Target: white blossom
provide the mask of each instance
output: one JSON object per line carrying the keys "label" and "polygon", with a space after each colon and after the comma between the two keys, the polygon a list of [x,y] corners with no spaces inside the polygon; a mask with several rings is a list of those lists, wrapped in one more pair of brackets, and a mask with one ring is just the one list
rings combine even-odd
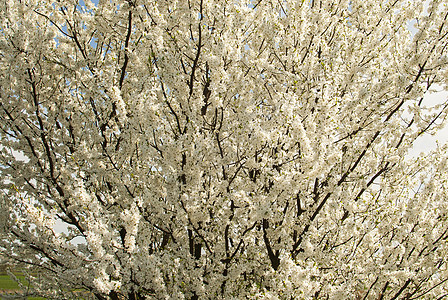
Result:
{"label": "white blossom", "polygon": [[447,0],[413,1],[342,0],[338,1],[219,1],[215,0],[165,1],[67,1],[6,0],[0,3],[0,119],[1,225],[0,255],[19,268],[31,268],[29,282],[35,296],[68,298],[83,289],[97,299],[337,299],[441,298],[448,293],[448,258],[447,145],[413,159],[406,155],[418,137],[439,132],[446,124],[448,99],[434,103],[424,96],[435,90],[447,89]]}

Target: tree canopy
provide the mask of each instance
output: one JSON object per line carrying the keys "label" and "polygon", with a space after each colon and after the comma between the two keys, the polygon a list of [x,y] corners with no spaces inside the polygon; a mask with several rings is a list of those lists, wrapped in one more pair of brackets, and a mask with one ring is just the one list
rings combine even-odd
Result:
{"label": "tree canopy", "polygon": [[448,4],[446,0],[416,1],[339,0],[335,1],[243,0],[228,1],[208,0],[102,0],[98,1],[1,0],[0,7],[0,131],[1,213],[0,254],[11,262],[34,268],[29,276],[33,293],[52,298],[76,298],[72,292],[84,288],[97,299],[358,299],[441,298],[448,295],[448,240],[447,147],[442,145],[427,155],[415,158],[405,156],[419,136],[442,129],[447,115],[448,99],[432,104],[423,95],[448,84]]}

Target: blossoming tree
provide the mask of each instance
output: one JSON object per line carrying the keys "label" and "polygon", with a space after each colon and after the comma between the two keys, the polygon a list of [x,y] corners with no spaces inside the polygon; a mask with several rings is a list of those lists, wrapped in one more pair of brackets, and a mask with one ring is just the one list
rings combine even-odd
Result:
{"label": "blossoming tree", "polygon": [[261,299],[389,299],[442,298],[448,294],[448,233],[447,148],[443,146],[420,158],[405,158],[417,137],[440,130],[447,115],[448,99],[436,104],[422,98],[435,87],[446,87],[448,80],[448,4],[446,0],[415,1],[340,0],[336,1],[237,0],[233,1],[203,0],[108,0],[92,1],[4,0],[0,4],[0,163],[2,198],[0,253],[11,261],[34,269],[29,276],[33,293],[55,298],[69,298],[73,290],[87,289],[95,299]]}

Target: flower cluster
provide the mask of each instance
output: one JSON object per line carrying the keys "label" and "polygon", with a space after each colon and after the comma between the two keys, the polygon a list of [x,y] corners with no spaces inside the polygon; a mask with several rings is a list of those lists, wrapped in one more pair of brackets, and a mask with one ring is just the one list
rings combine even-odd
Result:
{"label": "flower cluster", "polygon": [[71,291],[85,290],[98,299],[353,299],[442,298],[448,294],[448,234],[447,145],[414,159],[406,156],[418,137],[439,131],[447,123],[448,99],[433,103],[424,96],[435,88],[447,88],[448,8],[446,1],[387,1],[365,0],[309,1],[130,0],[94,1],[5,0],[0,3],[0,162],[1,181],[0,254],[11,262],[34,268],[29,277],[34,294],[72,296]]}

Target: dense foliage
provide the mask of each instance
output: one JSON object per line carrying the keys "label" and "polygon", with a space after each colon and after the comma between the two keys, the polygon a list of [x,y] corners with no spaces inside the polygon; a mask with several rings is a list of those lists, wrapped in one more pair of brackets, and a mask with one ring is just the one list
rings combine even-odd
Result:
{"label": "dense foliage", "polygon": [[447,148],[442,146],[424,157],[405,158],[417,137],[440,130],[447,115],[448,99],[436,104],[424,99],[424,94],[447,85],[448,7],[447,0],[419,1],[340,0],[336,1],[236,0],[232,1],[204,0],[101,0],[97,3],[66,0],[2,0],[0,4],[0,163],[2,198],[0,253],[11,262],[31,267],[32,293],[54,298],[75,297],[71,291],[85,289],[98,299],[263,299],[389,299],[442,298],[448,294],[448,240]]}

